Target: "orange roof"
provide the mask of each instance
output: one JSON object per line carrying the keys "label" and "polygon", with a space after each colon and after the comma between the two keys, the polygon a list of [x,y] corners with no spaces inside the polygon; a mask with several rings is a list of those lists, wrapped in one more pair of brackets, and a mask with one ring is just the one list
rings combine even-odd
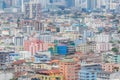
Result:
{"label": "orange roof", "polygon": [[12,63],[15,65],[21,64],[25,63],[25,60],[19,60]]}
{"label": "orange roof", "polygon": [[84,54],[81,52],[77,52],[74,54]]}
{"label": "orange roof", "polygon": [[61,60],[52,60],[51,59],[50,64],[55,63],[57,63]]}

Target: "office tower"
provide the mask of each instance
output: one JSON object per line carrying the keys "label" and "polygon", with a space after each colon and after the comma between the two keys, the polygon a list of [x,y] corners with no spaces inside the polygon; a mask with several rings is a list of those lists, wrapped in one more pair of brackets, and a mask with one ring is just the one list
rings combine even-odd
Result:
{"label": "office tower", "polygon": [[41,6],[39,0],[31,0],[30,2],[26,2],[24,5],[24,12],[25,18],[34,19],[40,20],[41,14],[40,10],[41,12]]}
{"label": "office tower", "polygon": [[21,7],[22,3],[22,0],[4,0],[5,3],[7,8],[12,7]]}
{"label": "office tower", "polygon": [[0,9],[3,10],[6,6],[4,0],[0,0]]}
{"label": "office tower", "polygon": [[79,7],[83,8],[81,9],[86,9],[88,11],[89,10],[90,11],[94,10],[98,8],[100,8],[101,4],[101,0],[76,0],[75,5],[76,6],[78,7],[79,4]]}
{"label": "office tower", "polygon": [[87,0],[87,10],[92,10],[96,9],[97,4],[97,0]]}
{"label": "office tower", "polygon": [[21,12],[24,12],[24,4],[30,1],[31,0],[21,0]]}
{"label": "office tower", "polygon": [[0,9],[3,10],[3,0],[0,0]]}
{"label": "office tower", "polygon": [[119,4],[119,1],[115,0],[109,0],[109,9],[111,10],[115,10],[117,8],[117,4]]}
{"label": "office tower", "polygon": [[23,46],[24,40],[24,39],[23,35],[19,34],[17,36],[16,35],[14,40],[15,46]]}
{"label": "office tower", "polygon": [[41,4],[41,8],[46,8],[50,1],[51,0],[39,0],[40,4]]}
{"label": "office tower", "polygon": [[87,0],[80,0],[81,4],[81,8],[84,9],[88,8],[87,7]]}
{"label": "office tower", "polygon": [[4,1],[6,5],[6,7],[8,7],[12,6],[12,1],[14,0],[4,0]]}
{"label": "office tower", "polygon": [[13,6],[17,7],[21,7],[22,3],[22,0],[12,0],[12,6],[15,7]]}
{"label": "office tower", "polygon": [[75,7],[80,7],[81,5],[81,0],[75,0]]}

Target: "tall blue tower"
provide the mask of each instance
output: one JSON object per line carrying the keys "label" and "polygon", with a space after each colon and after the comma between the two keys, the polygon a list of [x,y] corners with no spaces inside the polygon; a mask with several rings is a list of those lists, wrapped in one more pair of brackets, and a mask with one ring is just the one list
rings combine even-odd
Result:
{"label": "tall blue tower", "polygon": [[5,2],[3,1],[5,0],[0,0],[0,9],[2,9],[3,10],[6,6]]}

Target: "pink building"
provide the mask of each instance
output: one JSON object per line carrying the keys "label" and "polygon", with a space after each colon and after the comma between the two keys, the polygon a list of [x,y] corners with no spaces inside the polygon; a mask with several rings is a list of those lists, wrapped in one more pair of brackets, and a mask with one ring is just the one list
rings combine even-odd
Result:
{"label": "pink building", "polygon": [[32,39],[26,40],[24,42],[24,50],[31,52],[33,56],[36,52],[40,51],[44,51],[48,50],[48,47],[49,43],[45,43],[42,41],[34,38],[30,38]]}
{"label": "pink building", "polygon": [[114,72],[116,68],[119,68],[119,65],[118,64],[110,63],[102,63],[104,64],[100,64],[102,65],[102,69],[107,72]]}

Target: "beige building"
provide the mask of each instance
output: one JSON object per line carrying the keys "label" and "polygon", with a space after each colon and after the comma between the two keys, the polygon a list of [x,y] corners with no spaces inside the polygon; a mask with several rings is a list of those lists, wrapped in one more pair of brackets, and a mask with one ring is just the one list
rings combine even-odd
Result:
{"label": "beige building", "polygon": [[96,44],[94,43],[95,44],[91,43],[86,43],[88,44],[81,44],[76,47],[76,51],[79,52],[86,53],[91,52],[95,52],[96,50]]}
{"label": "beige building", "polygon": [[32,63],[32,68],[35,69],[47,69],[48,70],[52,69],[52,66],[46,63],[34,63],[33,65]]}
{"label": "beige building", "polygon": [[79,38],[80,34],[79,34],[72,32],[70,33],[65,33],[64,32],[63,37],[68,38],[71,40],[73,40],[73,41]]}

